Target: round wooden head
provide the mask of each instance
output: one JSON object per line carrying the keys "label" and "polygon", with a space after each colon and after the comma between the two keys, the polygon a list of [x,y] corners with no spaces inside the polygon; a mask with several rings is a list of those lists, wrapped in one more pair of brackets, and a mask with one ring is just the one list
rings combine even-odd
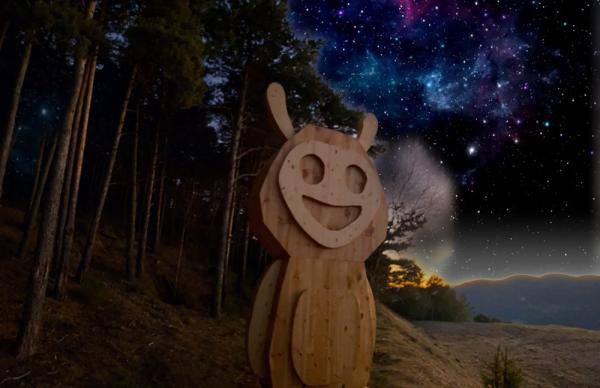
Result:
{"label": "round wooden head", "polygon": [[295,134],[289,128],[291,124],[285,108],[285,98],[282,87],[276,84],[266,92],[274,124],[286,123],[283,128],[277,125],[283,135],[288,139],[258,180],[250,205],[250,221],[254,231],[271,255],[278,257],[290,256],[361,261],[366,259],[384,239],[387,225],[387,210],[383,189],[374,165],[366,152],[373,142],[378,122],[373,115],[366,115],[359,127],[358,138],[330,129],[309,125]]}

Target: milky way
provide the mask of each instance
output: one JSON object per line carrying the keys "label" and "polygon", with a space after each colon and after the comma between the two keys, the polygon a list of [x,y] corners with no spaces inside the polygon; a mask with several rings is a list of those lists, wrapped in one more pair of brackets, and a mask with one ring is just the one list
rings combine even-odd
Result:
{"label": "milky way", "polygon": [[[592,126],[592,113],[599,103],[593,92],[594,77],[593,56],[600,57],[600,51],[593,48],[593,8],[600,4],[598,0],[567,1],[517,0],[498,1],[430,0],[320,1],[292,0],[289,17],[298,36],[321,39],[322,49],[315,68],[350,105],[376,113],[380,121],[380,138],[402,141],[416,137],[424,141],[428,150],[449,172],[457,186],[455,223],[459,242],[445,274],[454,279],[475,276],[499,276],[532,270],[580,272],[597,270],[597,255],[591,255],[591,220],[595,198],[591,185],[595,155]],[[559,243],[555,236],[570,235],[569,244]]]}
{"label": "milky way", "polygon": [[324,46],[318,68],[336,89],[343,91],[348,101],[374,111],[384,123],[385,130],[419,131],[427,128],[434,118],[449,113],[460,114],[482,123],[495,122],[498,139],[518,136],[519,127],[527,113],[527,108],[533,97],[533,89],[538,79],[531,74],[528,64],[536,37],[535,31],[523,33],[518,30],[514,8],[460,1],[434,1],[391,0],[367,2],[338,2],[292,1],[292,18],[299,31],[324,39]]}

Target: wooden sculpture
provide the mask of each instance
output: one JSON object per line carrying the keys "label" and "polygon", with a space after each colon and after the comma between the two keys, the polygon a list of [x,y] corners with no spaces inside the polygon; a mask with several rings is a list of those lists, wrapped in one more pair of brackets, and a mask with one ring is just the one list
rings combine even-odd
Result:
{"label": "wooden sculpture", "polygon": [[271,84],[267,91],[267,101],[272,123],[286,141],[258,179],[249,203],[249,217],[252,231],[275,260],[263,276],[256,293],[248,334],[248,354],[252,369],[274,388],[315,386],[324,387],[366,387],[370,373],[375,336],[375,308],[373,295],[367,279],[364,262],[384,239],[386,233],[387,211],[383,189],[373,163],[367,153],[374,140],[378,122],[373,114],[366,115],[359,125],[357,138],[334,130],[308,125],[296,133],[287,112],[284,89],[278,84]]}

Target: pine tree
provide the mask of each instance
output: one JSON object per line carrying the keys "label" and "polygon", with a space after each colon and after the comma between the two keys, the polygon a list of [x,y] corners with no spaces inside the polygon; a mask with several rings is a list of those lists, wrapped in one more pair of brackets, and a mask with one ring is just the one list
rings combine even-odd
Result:
{"label": "pine tree", "polygon": [[[206,87],[202,78],[203,66],[200,12],[202,8],[202,1],[175,0],[167,3],[159,0],[149,0],[140,5],[137,16],[133,18],[132,24],[125,32],[128,44],[124,49],[123,62],[132,68],[129,83],[121,109],[121,114],[111,149],[108,167],[100,191],[99,199],[88,235],[85,249],[80,262],[77,278],[81,282],[90,266],[96,239],[122,135],[132,90],[137,87],[140,100],[144,95],[144,103],[149,106],[156,107],[154,121],[166,123],[163,130],[168,131],[168,120],[164,120],[162,116],[200,103]],[[144,261],[146,248],[140,240],[138,260]],[[142,236],[148,232],[142,227]]]}
{"label": "pine tree", "polygon": [[[51,260],[54,246],[58,214],[70,139],[77,102],[82,84],[84,72],[87,61],[87,47],[89,47],[86,37],[82,35],[79,40],[78,54],[74,71],[74,81],[71,96],[68,103],[62,128],[59,133],[53,171],[50,178],[48,190],[47,204],[43,212],[37,246],[34,258],[34,265],[29,282],[17,342],[17,355],[21,358],[29,356],[35,353],[37,340],[42,323],[44,303]],[[87,4],[85,12],[85,19],[89,20],[93,18],[97,3],[95,0],[90,0]]]}
{"label": "pine tree", "polygon": [[[239,191],[240,169],[244,167],[242,159],[250,154],[250,148],[260,153],[264,147],[265,134],[250,133],[265,120],[263,101],[267,85],[273,81],[283,82],[290,95],[303,95],[307,98],[295,98],[289,104],[292,115],[300,123],[312,122],[317,124],[342,125],[355,125],[359,115],[346,109],[341,100],[315,73],[313,66],[318,50],[318,44],[312,40],[304,41],[296,38],[287,21],[287,3],[273,0],[236,1],[217,1],[209,11],[207,19],[207,40],[210,48],[208,58],[208,69],[211,74],[227,81],[213,87],[214,99],[232,108],[225,128],[229,133],[229,169],[226,179],[220,219],[220,229],[214,299],[214,311],[217,316],[221,314],[235,221],[238,213],[236,196]],[[244,152],[242,143],[249,144],[252,136],[260,136],[262,146],[248,147]]]}

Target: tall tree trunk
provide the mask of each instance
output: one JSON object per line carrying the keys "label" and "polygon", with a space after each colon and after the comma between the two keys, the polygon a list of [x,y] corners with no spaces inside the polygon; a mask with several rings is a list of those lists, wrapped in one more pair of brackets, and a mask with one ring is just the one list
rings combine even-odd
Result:
{"label": "tall tree trunk", "polygon": [[136,277],[141,278],[143,274],[147,248],[148,232],[151,213],[152,201],[156,171],[159,149],[159,141],[160,131],[157,127],[154,142],[153,156],[151,161],[147,185],[143,223],[142,224],[141,236],[139,241],[138,254],[136,264]]}
{"label": "tall tree trunk", "polygon": [[97,55],[92,58],[89,68],[89,76],[87,86],[87,90],[85,90],[85,100],[81,125],[78,138],[76,139],[76,148],[75,161],[73,166],[72,179],[70,190],[68,206],[66,207],[67,217],[64,233],[64,240],[59,258],[60,267],[55,286],[55,295],[57,299],[63,299],[65,295],[66,287],[69,271],[70,256],[74,238],[74,232],[82,167],[83,165],[91,105],[96,71]]}
{"label": "tall tree trunk", "polygon": [[[163,216],[164,190],[166,174],[166,158],[167,157],[163,156],[163,162],[162,166],[159,180],[159,184],[157,196],[156,220],[155,235],[155,239],[153,247],[153,251],[157,254],[159,249],[162,231],[162,220]],[[163,150],[163,155],[166,154],[166,150]],[[165,149],[166,147],[166,141],[165,143]]]}
{"label": "tall tree trunk", "polygon": [[5,21],[0,28],[0,50],[3,46],[3,44],[5,40],[10,23],[7,21]]}
{"label": "tall tree trunk", "polygon": [[27,209],[27,214],[31,211],[36,193],[39,185],[42,174],[42,168],[44,161],[45,153],[47,146],[47,134],[44,134],[40,143],[40,148],[36,162],[35,174],[34,181],[32,188],[32,194],[29,201]]}
{"label": "tall tree trunk", "polygon": [[[35,354],[36,344],[42,324],[45,297],[56,230],[59,207],[69,143],[77,102],[81,87],[86,63],[85,57],[80,57],[76,62],[73,90],[66,111],[65,119],[58,138],[55,163],[49,184],[49,188],[47,205],[43,211],[41,228],[38,239],[33,268],[29,282],[23,310],[23,314],[17,340],[17,357],[22,358]],[[87,5],[86,12],[86,19],[92,19],[96,6],[96,0],[90,0]]]}
{"label": "tall tree trunk", "polygon": [[100,191],[100,195],[99,199],[89,232],[84,252],[78,270],[77,277],[77,281],[81,283],[91,263],[95,242],[105,202],[109,189],[113,171],[116,161],[123,128],[129,104],[130,97],[134,86],[137,72],[137,67],[133,67],[122,105],[118,124],[109,158],[109,162],[104,180]]}
{"label": "tall tree trunk", "polygon": [[68,216],[68,204],[70,200],[73,173],[77,143],[77,139],[79,135],[81,127],[81,121],[83,114],[83,105],[88,88],[91,73],[90,62],[88,61],[84,75],[84,77],[78,101],[70,140],[68,156],[61,198],[61,206],[59,210],[59,219],[56,236],[56,243],[54,253],[55,273],[59,273],[61,260],[60,256],[62,251],[64,240],[64,232]]}
{"label": "tall tree trunk", "polygon": [[9,108],[8,118],[3,129],[2,140],[0,151],[0,200],[2,199],[4,182],[7,167],[13,142],[14,129],[23,86],[30,60],[33,44],[33,40],[30,36],[26,45],[13,92],[11,104]]}
{"label": "tall tree trunk", "polygon": [[181,232],[177,264],[176,268],[176,272],[173,289],[173,299],[175,303],[177,296],[177,292],[179,280],[180,279],[183,268],[184,249],[185,245],[186,233],[191,216],[195,197],[195,184],[192,184],[191,196],[186,208],[184,219]]}
{"label": "tall tree trunk", "polygon": [[245,282],[247,271],[247,260],[249,244],[250,236],[250,229],[247,220],[244,235],[243,247],[242,256],[241,270],[239,282],[239,289],[244,292],[245,289]]}
{"label": "tall tree trunk", "polygon": [[[223,289],[222,304],[226,302],[227,291],[231,289],[229,280],[230,268],[230,259],[232,255],[233,231],[233,226],[238,215],[237,208],[238,191],[237,188],[237,180],[239,168],[239,162],[236,157],[236,161],[234,169],[234,179],[233,196],[230,207],[231,210],[227,228],[225,248],[225,257],[223,281]],[[241,130],[240,132],[240,138],[241,136]]]}
{"label": "tall tree trunk", "polygon": [[129,229],[127,245],[126,264],[126,268],[127,278],[132,282],[135,278],[136,265],[135,262],[135,249],[136,233],[137,211],[138,204],[137,191],[137,175],[138,153],[139,128],[140,122],[140,108],[139,103],[136,112],[136,120],[133,132],[132,162],[131,171],[131,200],[129,224]]}
{"label": "tall tree trunk", "polygon": [[167,205],[169,201],[167,200],[166,187],[163,190],[163,197],[161,203],[162,207],[161,210],[161,217],[160,222],[158,226],[160,232],[161,240],[162,242],[163,234],[163,227],[167,218]]}
{"label": "tall tree trunk", "polygon": [[32,193],[32,204],[25,218],[25,224],[23,230],[23,234],[19,246],[17,257],[20,260],[24,259],[27,252],[27,246],[36,225],[38,217],[42,199],[43,198],[50,171],[54,161],[58,139],[58,134],[56,134],[50,149],[46,152],[47,156],[47,160],[44,162],[44,166],[40,181],[37,186],[36,191]]}
{"label": "tall tree trunk", "polygon": [[218,262],[217,263],[217,274],[214,305],[214,312],[217,317],[221,316],[223,295],[225,279],[225,273],[230,235],[230,221],[233,211],[234,194],[236,190],[237,161],[241,137],[241,131],[244,125],[244,118],[245,114],[248,85],[248,74],[245,72],[242,78],[242,83],[239,108],[236,125],[233,132],[230,156],[230,167],[228,176],[222,215],[221,228],[221,238]]}

